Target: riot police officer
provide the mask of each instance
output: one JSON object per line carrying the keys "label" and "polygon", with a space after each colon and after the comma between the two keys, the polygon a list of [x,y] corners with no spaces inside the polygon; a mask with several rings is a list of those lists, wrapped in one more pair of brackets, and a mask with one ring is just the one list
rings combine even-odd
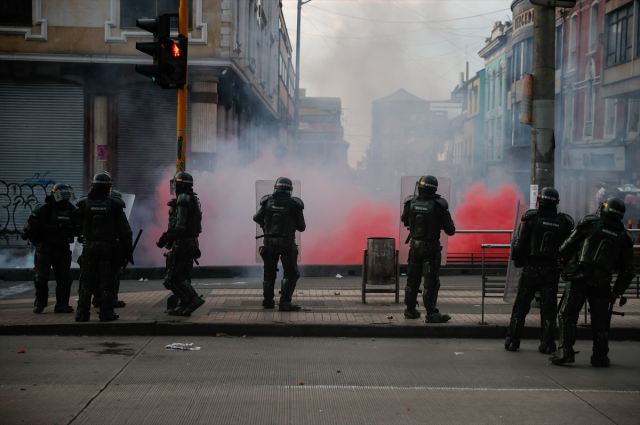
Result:
{"label": "riot police officer", "polygon": [[82,225],[83,243],[82,266],[78,306],[76,321],[81,322],[87,322],[90,316],[91,298],[94,289],[97,285],[101,292],[100,321],[109,321],[116,320],[119,316],[113,312],[115,274],[118,261],[118,249],[122,250],[122,254],[127,261],[133,264],[132,251],[132,232],[124,212],[125,204],[121,198],[109,196],[113,185],[111,177],[107,172],[97,172],[93,178],[91,190],[87,196],[80,199],[77,204],[78,209],[74,212],[74,217]]}
{"label": "riot police officer", "polygon": [[409,228],[410,246],[407,273],[407,285],[405,289],[405,300],[406,308],[404,312],[405,317],[411,319],[419,319],[421,315],[417,308],[417,298],[422,276],[425,281],[424,287],[423,302],[426,309],[426,321],[432,323],[444,323],[450,320],[450,315],[441,314],[436,307],[438,292],[440,287],[439,270],[441,259],[440,232],[442,228],[448,236],[455,235],[455,226],[450,214],[447,201],[437,194],[438,182],[435,177],[428,175],[421,177],[417,185],[417,193],[406,198],[401,220],[404,225]]}
{"label": "riot police officer", "polygon": [[50,270],[53,266],[56,282],[56,304],[53,312],[60,313],[70,313],[74,311],[69,303],[72,280],[70,273],[71,259],[71,252],[69,244],[73,242],[75,236],[80,236],[80,227],[73,221],[73,213],[76,208],[72,203],[75,199],[73,188],[67,184],[57,182],[51,190],[51,195],[46,197],[44,203],[37,204],[33,210],[22,232],[21,238],[30,240],[36,247],[34,259],[35,269],[35,284],[36,296],[33,312],[40,314],[48,303],[48,283]]}
{"label": "riot police officer", "polygon": [[[617,298],[623,295],[635,276],[633,268],[633,236],[624,227],[622,222],[625,212],[625,204],[619,199],[611,197],[604,202],[595,215],[587,215],[581,219],[576,228],[560,247],[560,255],[569,258],[575,256],[571,265],[565,269],[564,278],[570,282],[560,309],[560,345],[558,351],[549,359],[556,365],[574,362],[576,353],[573,348],[576,340],[576,327],[580,312],[586,300],[590,301],[591,327],[593,338],[593,348],[590,365],[597,367],[608,367],[610,363],[608,341],[608,333],[611,317],[611,310]],[[612,290],[611,286],[612,272],[617,269],[618,275]]]}
{"label": "riot police officer", "polygon": [[[122,308],[126,306],[125,302],[118,299],[118,295],[121,283],[120,277],[121,277],[124,265],[127,261],[122,256],[122,250],[119,249],[119,244],[116,244],[116,257],[115,255],[116,260],[115,281],[113,293],[114,297],[113,306],[115,308]],[[101,306],[102,302],[101,296],[102,296],[99,286],[94,288],[92,305],[95,307]],[[122,194],[118,191],[112,188],[110,196],[122,199]],[[81,257],[78,262],[81,266]]]}
{"label": "riot police officer", "polygon": [[198,237],[202,230],[201,224],[202,218],[201,206],[197,194],[193,192],[193,177],[189,173],[182,171],[177,173],[171,181],[171,194],[178,196],[167,204],[170,208],[168,229],[157,242],[158,248],[166,248],[170,250],[165,256],[167,269],[164,286],[173,292],[173,296],[178,300],[177,305],[173,304],[168,308],[167,313],[171,315],[188,316],[205,302],[191,285],[191,272],[194,261],[200,258],[199,242]]}
{"label": "riot police officer", "polygon": [[523,215],[516,235],[513,242],[512,256],[515,266],[523,268],[520,278],[515,302],[513,306],[510,324],[504,344],[506,350],[515,351],[519,350],[521,334],[524,328],[525,318],[530,309],[530,305],[538,291],[541,293],[541,316],[542,334],[539,351],[546,354],[555,353],[556,347],[555,341],[556,301],[560,274],[558,264],[560,259],[559,250],[561,244],[567,238],[574,228],[574,220],[569,215],[556,212],[559,201],[559,194],[555,188],[547,187],[542,189],[538,195],[537,209],[527,211]]}
{"label": "riot police officer", "polygon": [[300,275],[297,264],[298,248],[295,242],[295,231],[303,232],[306,228],[303,212],[304,204],[300,198],[291,196],[293,185],[291,179],[284,177],[280,177],[275,184],[273,193],[263,197],[260,202],[260,207],[253,219],[264,231],[264,245],[260,252],[264,262],[263,301],[262,305],[266,310],[275,308],[274,297],[274,289],[277,272],[277,265],[280,258],[284,269],[279,306],[279,311],[298,311],[300,307],[292,303],[292,296]]}

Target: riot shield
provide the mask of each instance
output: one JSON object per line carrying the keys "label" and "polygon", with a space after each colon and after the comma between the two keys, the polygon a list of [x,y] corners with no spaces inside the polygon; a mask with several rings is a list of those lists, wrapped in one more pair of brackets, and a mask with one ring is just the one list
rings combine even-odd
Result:
{"label": "riot shield", "polygon": [[[404,176],[401,180],[401,189],[400,210],[402,213],[404,206],[404,202],[407,197],[414,194],[416,188],[416,184],[422,176]],[[405,242],[409,234],[409,230],[400,221],[399,230],[399,262],[404,265],[408,264],[409,244]],[[438,189],[437,193],[448,202],[450,198],[451,179],[443,177],[436,177],[438,181]],[[441,230],[440,243],[443,248],[442,253],[441,266],[446,265],[448,248],[448,235]]]}
{"label": "riot shield", "polygon": [[[513,261],[511,259],[513,246],[510,250],[509,259],[503,301],[513,303],[516,297],[519,279],[522,272],[522,268],[516,268]],[[530,209],[528,205],[522,204],[517,199],[516,203],[516,207],[512,237],[512,242],[516,235],[521,217],[524,213]]]}
{"label": "riot shield", "polygon": [[[260,201],[265,195],[272,194],[276,180],[257,180],[255,184],[256,186],[256,212],[260,206]],[[298,180],[292,180],[293,186],[292,196],[301,198],[301,182]],[[256,262],[262,264],[263,261],[259,254],[258,250],[264,243],[262,238],[256,240],[256,245],[255,252]],[[296,230],[295,237],[295,241],[298,246],[298,262],[301,262],[301,233]],[[256,236],[261,236],[263,232],[259,225],[256,222]]]}
{"label": "riot shield", "polygon": [[[124,211],[128,221],[130,216],[135,199],[135,194],[129,194],[121,193],[123,201],[125,202],[125,208]],[[78,259],[82,253],[82,244],[77,242],[77,237],[71,245],[72,257],[72,262],[77,263]]]}

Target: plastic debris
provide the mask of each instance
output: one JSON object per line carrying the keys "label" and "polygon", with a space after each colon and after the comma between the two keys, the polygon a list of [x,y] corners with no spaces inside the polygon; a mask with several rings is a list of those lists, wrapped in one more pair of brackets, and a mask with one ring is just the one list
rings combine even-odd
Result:
{"label": "plastic debris", "polygon": [[340,296],[340,292],[334,292],[334,295],[338,296],[339,294]]}
{"label": "plastic debris", "polygon": [[299,385],[304,385],[304,382],[303,381],[299,381]]}
{"label": "plastic debris", "polygon": [[165,348],[167,350],[179,350],[192,351],[196,351],[201,349],[201,347],[196,347],[194,343],[171,343],[173,344],[166,345]]}
{"label": "plastic debris", "polygon": [[21,348],[17,350],[17,353],[24,354],[22,353],[26,353],[25,352],[24,348]]}
{"label": "plastic debris", "polygon": [[217,338],[218,337],[221,337],[228,336],[228,334],[224,333],[216,333]]}
{"label": "plastic debris", "polygon": [[410,408],[407,408],[407,411],[410,411]]}
{"label": "plastic debris", "polygon": [[149,282],[149,280],[150,279],[146,278],[145,277],[144,282]]}
{"label": "plastic debris", "polygon": [[33,386],[37,386],[37,383],[34,383]]}
{"label": "plastic debris", "polygon": [[393,319],[393,317],[394,316],[391,315],[387,316],[387,319]]}
{"label": "plastic debris", "polygon": [[345,277],[341,276],[343,275],[338,274],[336,274],[336,278],[340,279]]}
{"label": "plastic debris", "polygon": [[144,281],[144,278],[140,278],[139,280],[140,282]]}
{"label": "plastic debris", "polygon": [[455,352],[456,357],[457,355],[461,355],[465,353],[462,352]]}

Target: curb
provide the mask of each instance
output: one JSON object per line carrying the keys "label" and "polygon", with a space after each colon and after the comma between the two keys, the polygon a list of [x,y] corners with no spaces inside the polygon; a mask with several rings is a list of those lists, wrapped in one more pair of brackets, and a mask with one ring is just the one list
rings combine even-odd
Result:
{"label": "curb", "polygon": [[[507,330],[507,326],[489,325],[485,326],[473,325],[444,325],[402,326],[390,324],[313,324],[291,323],[242,323],[234,322],[200,323],[169,322],[165,321],[123,322],[105,322],[20,325],[0,325],[0,335],[60,335],[69,336],[92,335],[137,336],[214,336],[218,333],[224,333],[230,336],[314,337],[386,338],[449,338],[504,339]],[[640,328],[612,328],[609,336],[610,340],[640,340]],[[540,335],[540,328],[525,327],[522,339],[538,339]],[[578,327],[578,340],[592,340],[590,328]]]}
{"label": "curb", "polygon": [[[263,265],[251,265],[249,266],[195,266],[192,271],[192,279],[213,278],[263,278]],[[344,265],[298,265],[302,277],[332,277],[339,273],[345,277],[362,277],[362,264],[346,264]],[[120,279],[125,280],[138,280],[143,277],[152,280],[164,279],[166,274],[166,267],[137,267],[133,266],[126,269]],[[0,268],[0,280],[9,281],[33,281],[36,271],[32,268],[18,268],[12,269]],[[472,267],[465,263],[450,263],[440,269],[440,275],[481,275],[481,268],[477,265]],[[495,275],[506,275],[506,265],[494,265],[485,273]],[[79,280],[79,269],[73,267],[70,272],[73,280]],[[56,280],[52,269],[50,275],[50,280]],[[403,271],[406,266],[400,266]]]}

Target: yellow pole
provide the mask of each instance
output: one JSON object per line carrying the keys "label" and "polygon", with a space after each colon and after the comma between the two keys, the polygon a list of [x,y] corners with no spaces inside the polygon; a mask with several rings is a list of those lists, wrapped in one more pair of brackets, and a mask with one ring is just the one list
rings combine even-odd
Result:
{"label": "yellow pole", "polygon": [[[186,154],[187,136],[186,132],[187,120],[187,84],[183,88],[178,90],[177,136],[177,149],[176,172],[186,171]],[[188,37],[188,15],[189,11],[187,5],[187,0],[180,0],[179,17],[179,33],[185,37]]]}

